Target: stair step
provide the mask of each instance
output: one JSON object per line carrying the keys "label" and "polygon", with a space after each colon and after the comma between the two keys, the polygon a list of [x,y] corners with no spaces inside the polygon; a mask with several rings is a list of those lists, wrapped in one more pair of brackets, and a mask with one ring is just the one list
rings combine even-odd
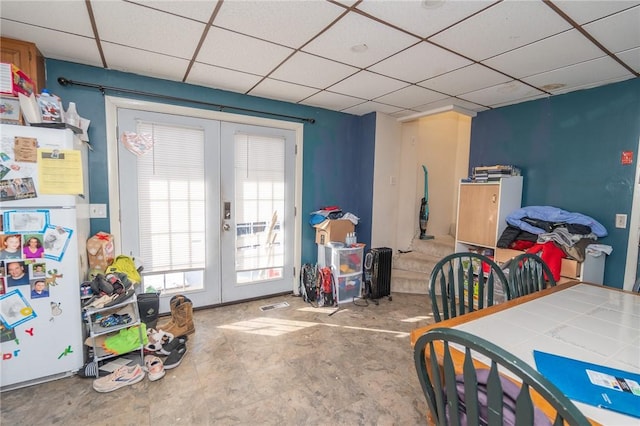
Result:
{"label": "stair step", "polygon": [[424,294],[428,294],[428,286],[429,274],[422,273],[397,269],[392,269],[391,276],[391,289],[392,293],[396,292],[401,293]]}
{"label": "stair step", "polygon": [[408,253],[402,253],[397,255],[393,260],[393,267],[396,269],[418,272],[429,274],[435,265],[441,258],[418,252],[410,252]]}
{"label": "stair step", "polygon": [[454,239],[449,235],[442,235],[430,240],[421,240],[415,237],[408,252],[395,254],[393,258],[391,277],[391,286],[392,292],[420,294],[428,294],[429,279],[432,270],[436,263],[446,256],[454,252]]}
{"label": "stair step", "polygon": [[436,257],[441,258],[449,254],[454,252],[455,241],[454,238],[449,235],[443,235],[441,236],[435,236],[435,238],[430,240],[421,240],[418,238],[413,239],[410,249],[414,251],[427,254]]}

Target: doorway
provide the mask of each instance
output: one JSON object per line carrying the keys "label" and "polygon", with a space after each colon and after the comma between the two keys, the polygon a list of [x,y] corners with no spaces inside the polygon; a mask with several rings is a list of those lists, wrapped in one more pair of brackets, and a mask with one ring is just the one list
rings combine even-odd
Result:
{"label": "doorway", "polygon": [[[239,123],[236,115],[149,103],[134,102],[134,107],[121,99],[109,99],[118,131],[110,140],[118,140],[110,150],[110,179],[119,183],[110,196],[111,232],[116,235],[121,253],[132,255],[142,261],[143,291],[159,290],[161,294],[160,312],[168,312],[170,298],[177,293],[187,294],[196,308],[292,291],[297,281],[294,272],[300,263],[299,218],[294,214],[300,195],[299,179],[301,162],[296,153],[296,144],[301,142],[302,124],[243,117],[248,123]],[[134,152],[139,148],[149,145],[146,153]]]}

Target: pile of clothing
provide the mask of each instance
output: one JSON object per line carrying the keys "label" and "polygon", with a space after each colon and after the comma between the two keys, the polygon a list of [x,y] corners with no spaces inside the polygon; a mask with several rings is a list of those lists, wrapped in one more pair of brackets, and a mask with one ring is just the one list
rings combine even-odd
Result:
{"label": "pile of clothing", "polygon": [[560,278],[561,260],[565,257],[583,262],[587,253],[593,256],[612,253],[611,246],[596,243],[597,239],[608,236],[606,228],[596,220],[580,213],[570,212],[551,206],[527,206],[514,211],[506,217],[507,227],[497,242],[497,247],[521,250],[531,253],[540,253],[551,270],[556,281]]}

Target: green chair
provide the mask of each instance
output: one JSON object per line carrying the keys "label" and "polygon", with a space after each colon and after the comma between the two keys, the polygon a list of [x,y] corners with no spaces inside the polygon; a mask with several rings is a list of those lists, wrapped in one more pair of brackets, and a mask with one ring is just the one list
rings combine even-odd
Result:
{"label": "green chair", "polygon": [[[431,414],[431,420],[437,425],[458,425],[462,424],[497,425],[509,424],[524,425],[534,425],[551,424],[551,420],[533,403],[529,389],[535,390],[556,412],[553,425],[563,425],[565,420],[569,425],[590,425],[589,421],[561,391],[533,368],[517,357],[492,343],[465,331],[448,328],[435,328],[420,336],[414,347],[415,368]],[[486,369],[474,365],[474,357],[481,357],[481,362],[488,365]],[[504,375],[508,371],[509,377],[515,378],[516,384]],[[459,360],[457,373],[453,359]]]}
{"label": "green chair", "polygon": [[549,267],[543,259],[537,255],[529,253],[523,253],[510,261],[508,279],[511,295],[514,298],[526,295],[542,290],[548,286],[552,287],[557,284]]}
{"label": "green chair", "polygon": [[[434,318],[438,322],[490,306],[497,302],[509,300],[511,296],[507,280],[501,268],[492,260],[486,256],[471,252],[462,252],[448,255],[437,263],[430,274],[429,290]],[[473,282],[473,291],[468,291],[469,276]]]}

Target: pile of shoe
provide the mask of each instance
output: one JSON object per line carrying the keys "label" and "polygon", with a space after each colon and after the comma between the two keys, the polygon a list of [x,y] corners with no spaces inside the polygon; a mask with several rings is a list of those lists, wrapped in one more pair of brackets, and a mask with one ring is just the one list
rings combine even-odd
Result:
{"label": "pile of shoe", "polygon": [[145,346],[145,353],[152,357],[166,357],[162,362],[165,370],[173,369],[179,365],[187,351],[186,343],[188,338],[185,334],[171,339],[164,343],[160,346],[156,345],[154,346],[155,350],[152,350],[149,345]]}
{"label": "pile of shoe", "polygon": [[133,284],[124,273],[113,273],[105,275],[97,274],[90,283],[91,291],[93,296],[85,302],[83,308],[95,308],[97,309],[116,305],[131,297],[134,293]]}

